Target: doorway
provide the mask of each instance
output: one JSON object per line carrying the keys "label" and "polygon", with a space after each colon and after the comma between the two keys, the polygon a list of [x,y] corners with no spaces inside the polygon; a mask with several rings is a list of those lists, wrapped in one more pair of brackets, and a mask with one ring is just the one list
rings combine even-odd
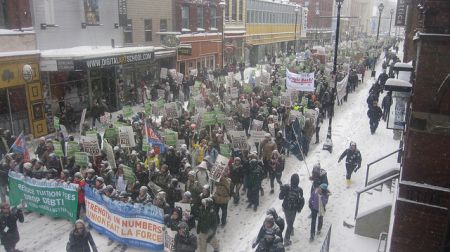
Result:
{"label": "doorway", "polygon": [[31,133],[29,125],[29,122],[26,91],[24,86],[18,86],[20,87],[15,87],[0,89],[0,127],[4,129],[9,129],[13,135],[18,135],[22,132],[25,134],[29,134]]}

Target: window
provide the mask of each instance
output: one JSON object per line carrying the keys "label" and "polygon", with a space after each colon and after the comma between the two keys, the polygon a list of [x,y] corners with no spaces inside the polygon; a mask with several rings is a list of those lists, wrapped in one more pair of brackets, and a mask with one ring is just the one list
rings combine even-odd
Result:
{"label": "window", "polygon": [[182,6],[182,28],[187,29],[189,29],[189,6]]}
{"label": "window", "polygon": [[216,7],[212,6],[211,8],[210,6],[210,28],[216,28],[217,26],[217,12]]}
{"label": "window", "polygon": [[239,0],[239,21],[243,21],[243,14],[244,10],[243,6],[244,4],[243,0]]}
{"label": "window", "polygon": [[236,21],[237,19],[237,0],[232,0],[232,21]]}
{"label": "window", "polygon": [[[167,32],[167,19],[160,19],[160,32]],[[160,41],[164,41],[166,35],[160,35]]]}
{"label": "window", "polygon": [[133,43],[133,34],[132,19],[127,19],[127,24],[125,28],[124,26],[124,43]]}
{"label": "window", "polygon": [[198,6],[197,9],[197,28],[204,28],[204,19],[203,6]]}
{"label": "window", "polygon": [[152,41],[152,19],[144,19],[144,29],[145,37],[145,41],[148,42]]}
{"label": "window", "polygon": [[229,21],[229,2],[228,0],[226,1],[227,5],[226,5],[222,8],[225,8],[225,20],[228,21]]}

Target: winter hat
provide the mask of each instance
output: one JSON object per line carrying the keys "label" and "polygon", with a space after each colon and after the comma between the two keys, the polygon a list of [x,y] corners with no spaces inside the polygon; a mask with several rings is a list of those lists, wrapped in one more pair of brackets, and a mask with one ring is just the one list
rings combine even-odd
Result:
{"label": "winter hat", "polygon": [[294,173],[291,177],[291,186],[298,186],[299,184],[299,175],[296,173]]}
{"label": "winter hat", "polygon": [[321,189],[324,190],[328,190],[328,185],[326,183],[322,183],[320,186]]}
{"label": "winter hat", "polygon": [[83,224],[81,225],[85,226],[85,222],[81,219],[79,219],[75,222],[75,226],[77,224]]}
{"label": "winter hat", "polygon": [[86,173],[95,173],[95,170],[91,168],[89,169],[87,169]]}
{"label": "winter hat", "polygon": [[107,185],[105,189],[107,192],[112,193],[114,191],[114,187],[111,185]]}
{"label": "winter hat", "polygon": [[187,191],[184,193],[184,197],[191,199],[192,195],[191,192]]}
{"label": "winter hat", "polygon": [[30,162],[26,162],[26,164],[25,162],[23,166],[25,170],[31,170],[32,168],[32,164]]}
{"label": "winter hat", "polygon": [[191,176],[195,177],[196,174],[195,171],[191,170],[192,171],[189,171],[188,175]]}
{"label": "winter hat", "polygon": [[75,178],[77,178],[81,179],[82,178],[82,174],[80,172],[76,172],[74,175]]}
{"label": "winter hat", "polygon": [[267,215],[265,218],[265,222],[272,223],[273,225],[274,221],[274,217],[271,215]]}
{"label": "winter hat", "polygon": [[98,181],[102,183],[104,183],[104,178],[102,177],[97,177],[96,181]]}
{"label": "winter hat", "polygon": [[275,218],[279,217],[278,216],[278,215],[275,209],[273,208],[271,208],[267,210],[266,213],[268,215],[270,215],[274,217]]}

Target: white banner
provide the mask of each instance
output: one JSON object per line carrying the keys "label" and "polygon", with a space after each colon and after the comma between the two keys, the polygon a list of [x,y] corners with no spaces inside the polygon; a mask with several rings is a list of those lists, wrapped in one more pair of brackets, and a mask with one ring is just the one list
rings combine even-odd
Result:
{"label": "white banner", "polygon": [[292,90],[311,92],[315,91],[314,84],[315,76],[314,78],[314,73],[303,73],[297,74],[290,72],[287,68],[286,70],[286,85],[287,89]]}
{"label": "white banner", "polygon": [[346,93],[346,89],[348,81],[348,74],[347,74],[344,79],[339,82],[338,82],[336,86],[337,86],[336,90],[337,94],[337,100],[341,100],[345,95]]}

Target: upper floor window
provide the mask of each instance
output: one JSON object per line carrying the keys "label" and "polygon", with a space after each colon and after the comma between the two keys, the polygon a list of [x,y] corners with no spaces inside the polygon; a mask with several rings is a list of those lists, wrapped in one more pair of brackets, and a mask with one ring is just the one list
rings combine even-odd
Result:
{"label": "upper floor window", "polygon": [[212,6],[214,7],[210,7],[210,28],[216,28],[217,26],[217,11],[216,7]]}
{"label": "upper floor window", "polygon": [[127,23],[123,30],[124,32],[124,43],[133,43],[133,30],[132,19],[127,19]]}
{"label": "upper floor window", "polygon": [[152,19],[144,19],[144,25],[145,41],[147,42],[151,42],[152,40]]}
{"label": "upper floor window", "polygon": [[182,28],[189,29],[189,6],[182,6],[182,14],[181,12],[182,18]]}
{"label": "upper floor window", "polygon": [[197,9],[197,28],[204,28],[204,17],[203,6],[198,6]]}

